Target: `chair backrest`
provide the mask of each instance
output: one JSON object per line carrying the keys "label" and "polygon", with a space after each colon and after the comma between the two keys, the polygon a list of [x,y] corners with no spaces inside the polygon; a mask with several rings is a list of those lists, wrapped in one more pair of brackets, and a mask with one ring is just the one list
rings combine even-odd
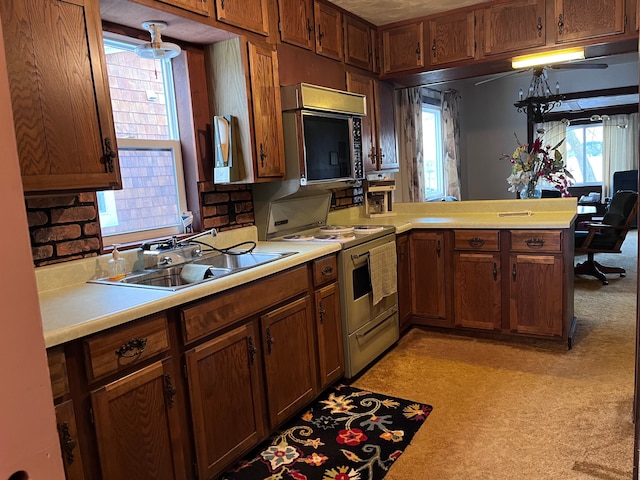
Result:
{"label": "chair backrest", "polygon": [[613,196],[610,205],[602,220],[603,225],[604,224],[622,228],[616,229],[608,229],[601,233],[607,237],[607,241],[613,249],[617,250],[621,245],[628,231],[636,218],[637,208],[638,192],[627,190],[619,190]]}

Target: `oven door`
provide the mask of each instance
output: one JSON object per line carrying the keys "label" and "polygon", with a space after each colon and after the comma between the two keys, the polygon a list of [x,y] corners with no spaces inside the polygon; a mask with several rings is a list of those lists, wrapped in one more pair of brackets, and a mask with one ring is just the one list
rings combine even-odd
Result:
{"label": "oven door", "polygon": [[347,334],[351,334],[373,320],[381,317],[385,318],[391,315],[391,310],[397,307],[397,294],[393,294],[383,298],[378,304],[373,305],[373,297],[368,262],[369,250],[388,242],[395,242],[394,236],[390,235],[343,250],[340,256],[340,268],[343,309],[344,318]]}

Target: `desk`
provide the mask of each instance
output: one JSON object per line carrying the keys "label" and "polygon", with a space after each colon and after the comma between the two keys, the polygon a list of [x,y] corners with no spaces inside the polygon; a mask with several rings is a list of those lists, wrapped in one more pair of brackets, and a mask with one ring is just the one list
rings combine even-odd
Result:
{"label": "desk", "polygon": [[598,214],[596,206],[588,205],[577,205],[577,215],[575,225],[576,225],[575,230],[588,230],[588,227],[581,225],[592,220],[593,216]]}

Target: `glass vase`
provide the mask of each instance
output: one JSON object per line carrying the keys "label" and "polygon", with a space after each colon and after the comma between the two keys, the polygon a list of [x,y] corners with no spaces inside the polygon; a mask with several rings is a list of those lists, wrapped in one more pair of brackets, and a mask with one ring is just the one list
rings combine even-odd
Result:
{"label": "glass vase", "polygon": [[542,197],[542,189],[534,182],[529,182],[520,192],[520,199],[538,199]]}

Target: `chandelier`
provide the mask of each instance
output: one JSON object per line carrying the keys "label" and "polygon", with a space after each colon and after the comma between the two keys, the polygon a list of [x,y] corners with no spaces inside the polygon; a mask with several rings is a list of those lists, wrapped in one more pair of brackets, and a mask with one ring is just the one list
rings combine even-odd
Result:
{"label": "chandelier", "polygon": [[542,123],[546,114],[561,104],[564,97],[559,91],[559,83],[556,82],[555,89],[553,93],[548,83],[546,74],[543,67],[534,67],[533,72],[533,76],[527,92],[526,98],[521,88],[519,92],[519,101],[514,104],[519,112],[526,113],[528,122],[533,123]]}

